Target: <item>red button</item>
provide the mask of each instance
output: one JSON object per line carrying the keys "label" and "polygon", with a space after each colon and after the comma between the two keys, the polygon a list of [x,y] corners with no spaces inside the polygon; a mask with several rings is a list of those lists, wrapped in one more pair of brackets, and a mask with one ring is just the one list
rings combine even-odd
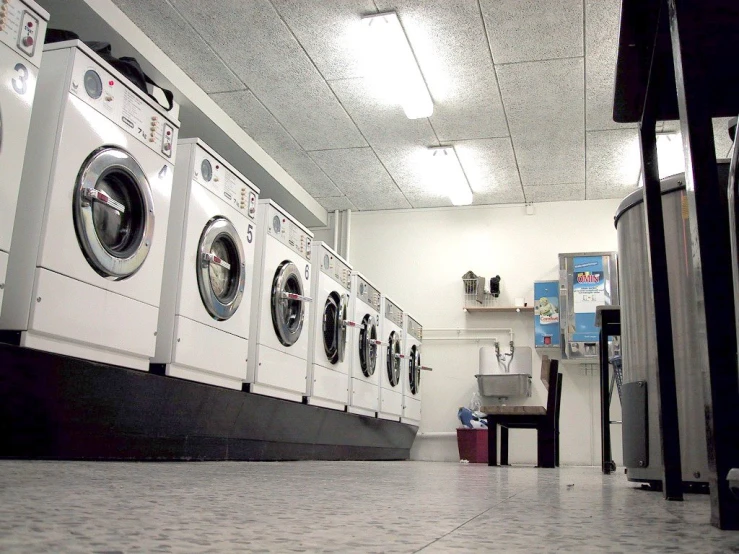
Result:
{"label": "red button", "polygon": [[114,86],[114,84],[115,84],[113,80],[110,80],[109,82],[109,86]]}
{"label": "red button", "polygon": [[25,36],[27,37],[24,37],[22,42],[25,47],[30,47],[34,44],[34,40],[33,37],[29,36]]}

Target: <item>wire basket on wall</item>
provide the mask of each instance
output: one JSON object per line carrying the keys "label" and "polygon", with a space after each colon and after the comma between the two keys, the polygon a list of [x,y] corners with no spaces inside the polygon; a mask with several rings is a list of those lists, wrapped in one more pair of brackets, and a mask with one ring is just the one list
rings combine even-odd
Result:
{"label": "wire basket on wall", "polygon": [[463,308],[474,307],[494,307],[498,305],[499,299],[497,295],[492,295],[486,288],[486,277],[477,276],[473,277],[463,277]]}

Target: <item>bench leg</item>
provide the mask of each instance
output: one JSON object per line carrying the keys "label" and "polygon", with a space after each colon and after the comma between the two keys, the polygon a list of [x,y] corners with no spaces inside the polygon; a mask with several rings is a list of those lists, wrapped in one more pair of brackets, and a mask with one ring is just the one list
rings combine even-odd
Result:
{"label": "bench leg", "polygon": [[501,426],[501,430],[500,463],[501,466],[509,466],[509,431],[508,427]]}
{"label": "bench leg", "polygon": [[489,418],[488,421],[488,466],[497,466],[497,424]]}
{"label": "bench leg", "polygon": [[537,466],[540,468],[552,468],[556,467],[556,441],[553,430],[544,428],[537,428]]}

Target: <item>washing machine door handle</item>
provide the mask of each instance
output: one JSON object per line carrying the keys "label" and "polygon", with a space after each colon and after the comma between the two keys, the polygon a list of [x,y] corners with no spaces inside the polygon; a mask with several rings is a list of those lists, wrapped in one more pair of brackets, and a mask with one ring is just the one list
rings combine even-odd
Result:
{"label": "washing machine door handle", "polygon": [[355,328],[364,329],[365,327],[366,326],[361,323],[356,322],[352,321],[346,320],[343,322],[345,327],[351,327]]}
{"label": "washing machine door handle", "polygon": [[309,297],[284,291],[279,294],[281,299],[291,300],[308,303],[313,302],[313,299]]}
{"label": "washing machine door handle", "polygon": [[84,188],[82,191],[84,198],[102,203],[116,210],[122,214],[127,210],[123,204],[113,199],[103,191],[95,188]]}
{"label": "washing machine door handle", "polygon": [[426,371],[433,371],[433,368],[426,366],[419,366],[419,368],[418,369]]}
{"label": "washing machine door handle", "polygon": [[383,342],[380,340],[373,339],[369,339],[369,343],[374,345],[379,346],[383,345]]}
{"label": "washing machine door handle", "polygon": [[211,252],[203,252],[203,260],[204,262],[222,267],[227,270],[231,270],[231,264],[227,262]]}

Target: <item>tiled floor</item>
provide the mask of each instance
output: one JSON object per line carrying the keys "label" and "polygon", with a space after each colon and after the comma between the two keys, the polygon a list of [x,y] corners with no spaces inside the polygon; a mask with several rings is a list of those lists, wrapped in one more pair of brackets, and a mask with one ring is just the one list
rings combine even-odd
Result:
{"label": "tiled floor", "polygon": [[244,551],[425,552],[605,552],[631,554],[651,552],[722,553],[739,552],[739,533],[721,532],[709,526],[708,496],[689,495],[683,503],[666,503],[659,493],[639,491],[620,474],[604,477],[597,468],[565,468],[561,470],[539,470],[532,468],[490,468],[478,465],[410,462],[380,463],[336,462],[266,463],[81,463],[0,461],[0,552],[240,552]]}

